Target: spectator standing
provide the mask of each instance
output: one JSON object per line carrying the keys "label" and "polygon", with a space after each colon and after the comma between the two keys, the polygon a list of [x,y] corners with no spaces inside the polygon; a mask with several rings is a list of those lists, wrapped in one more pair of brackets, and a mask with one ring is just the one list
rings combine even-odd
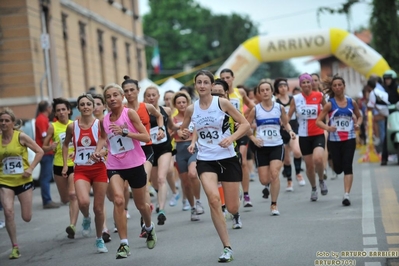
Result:
{"label": "spectator standing", "polygon": [[[53,178],[53,165],[54,155],[52,151],[48,151],[42,158],[40,162],[41,167],[39,180],[41,189],[41,194],[43,206],[44,209],[49,209],[58,208],[61,206],[57,203],[53,202],[51,197],[50,190],[50,183]],[[49,125],[49,117],[52,111],[52,106],[46,101],[41,101],[38,105],[38,114],[36,118],[35,127],[35,141],[42,149],[43,145],[43,141],[46,136]]]}

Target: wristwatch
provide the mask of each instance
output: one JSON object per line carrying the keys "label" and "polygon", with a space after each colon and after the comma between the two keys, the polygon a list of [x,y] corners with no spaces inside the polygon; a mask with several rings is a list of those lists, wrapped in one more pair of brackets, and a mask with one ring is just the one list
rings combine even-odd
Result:
{"label": "wristwatch", "polygon": [[127,136],[129,132],[128,128],[123,128],[122,131],[122,136],[125,137]]}

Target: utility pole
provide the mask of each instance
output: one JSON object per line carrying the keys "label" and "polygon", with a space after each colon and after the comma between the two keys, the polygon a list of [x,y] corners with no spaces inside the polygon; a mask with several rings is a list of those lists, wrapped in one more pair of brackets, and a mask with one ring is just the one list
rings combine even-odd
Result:
{"label": "utility pole", "polygon": [[50,46],[50,39],[47,31],[46,16],[44,9],[44,6],[41,6],[41,15],[42,29],[41,40],[42,48],[44,52],[45,64],[45,69],[47,80],[48,93],[48,97],[50,101],[53,99],[53,95],[52,80],[50,68],[49,52]]}

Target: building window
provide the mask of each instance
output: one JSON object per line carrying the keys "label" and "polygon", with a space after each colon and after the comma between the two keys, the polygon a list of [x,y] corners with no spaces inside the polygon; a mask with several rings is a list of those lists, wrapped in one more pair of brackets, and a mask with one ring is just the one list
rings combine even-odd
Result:
{"label": "building window", "polygon": [[140,48],[136,48],[136,53],[137,59],[136,57],[137,65],[138,79],[141,80],[142,78],[142,74],[141,76],[142,70],[142,65],[143,67],[142,58],[142,49]]}
{"label": "building window", "polygon": [[68,15],[63,13],[62,14],[62,23],[63,37],[65,40],[68,39],[67,28],[67,19]]}
{"label": "building window", "polygon": [[100,69],[101,73],[100,72],[101,77],[102,85],[106,86],[105,73],[105,68],[104,49],[103,36],[104,32],[103,31],[98,29],[97,32],[97,40],[99,52]]}
{"label": "building window", "polygon": [[126,60],[127,66],[128,75],[131,75],[131,60],[130,49],[130,45],[129,43],[125,43],[126,56]]}
{"label": "building window", "polygon": [[88,72],[87,50],[86,28],[86,24],[82,22],[79,21],[79,34],[81,49],[82,53],[82,57],[83,75],[85,88],[84,91],[86,91],[89,87],[88,81],[89,77]]}
{"label": "building window", "polygon": [[117,38],[115,37],[113,37],[111,38],[112,42],[112,52],[113,56],[114,68],[115,81],[116,83],[119,79],[118,66],[117,57],[118,59],[117,50]]}
{"label": "building window", "polygon": [[112,46],[113,58],[116,59],[117,57],[117,39],[116,37],[112,37]]}

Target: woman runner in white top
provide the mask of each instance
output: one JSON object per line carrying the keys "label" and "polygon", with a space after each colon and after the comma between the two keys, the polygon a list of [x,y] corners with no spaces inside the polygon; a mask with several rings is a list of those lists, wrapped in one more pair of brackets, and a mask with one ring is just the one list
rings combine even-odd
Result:
{"label": "woman runner in white top", "polygon": [[[233,258],[233,253],[230,243],[224,216],[221,209],[221,203],[218,188],[218,181],[221,181],[225,196],[226,206],[229,212],[234,214],[235,221],[240,222],[240,218],[238,212],[240,204],[239,199],[239,186],[242,179],[242,173],[240,165],[233,146],[233,142],[244,135],[249,129],[249,124],[245,119],[234,107],[228,100],[211,95],[211,89],[214,82],[214,77],[209,71],[201,70],[195,75],[194,80],[196,89],[199,95],[199,100],[187,108],[181,128],[183,129],[183,138],[187,138],[190,134],[188,127],[191,120],[198,135],[197,148],[198,148],[197,161],[197,170],[204,190],[207,196],[213,222],[224,247],[223,253],[219,258],[219,262],[230,262]],[[230,114],[239,125],[238,129],[235,133],[231,134],[228,121]],[[193,142],[189,148],[192,153],[194,147]]]}
{"label": "woman runner in white top", "polygon": [[284,147],[282,137],[280,133],[281,123],[288,132],[289,132],[291,139],[295,140],[296,136],[292,129],[283,106],[276,102],[272,101],[273,89],[271,83],[265,81],[258,83],[257,92],[261,97],[262,101],[259,103],[252,109],[247,118],[248,122],[252,124],[254,118],[256,122],[256,136],[249,134],[250,138],[257,147],[255,151],[255,160],[258,167],[259,179],[263,186],[271,183],[271,187],[270,191],[271,195],[271,208],[270,206],[271,215],[275,216],[280,214],[277,207],[277,200],[280,188],[279,174],[283,164],[284,154]]}

